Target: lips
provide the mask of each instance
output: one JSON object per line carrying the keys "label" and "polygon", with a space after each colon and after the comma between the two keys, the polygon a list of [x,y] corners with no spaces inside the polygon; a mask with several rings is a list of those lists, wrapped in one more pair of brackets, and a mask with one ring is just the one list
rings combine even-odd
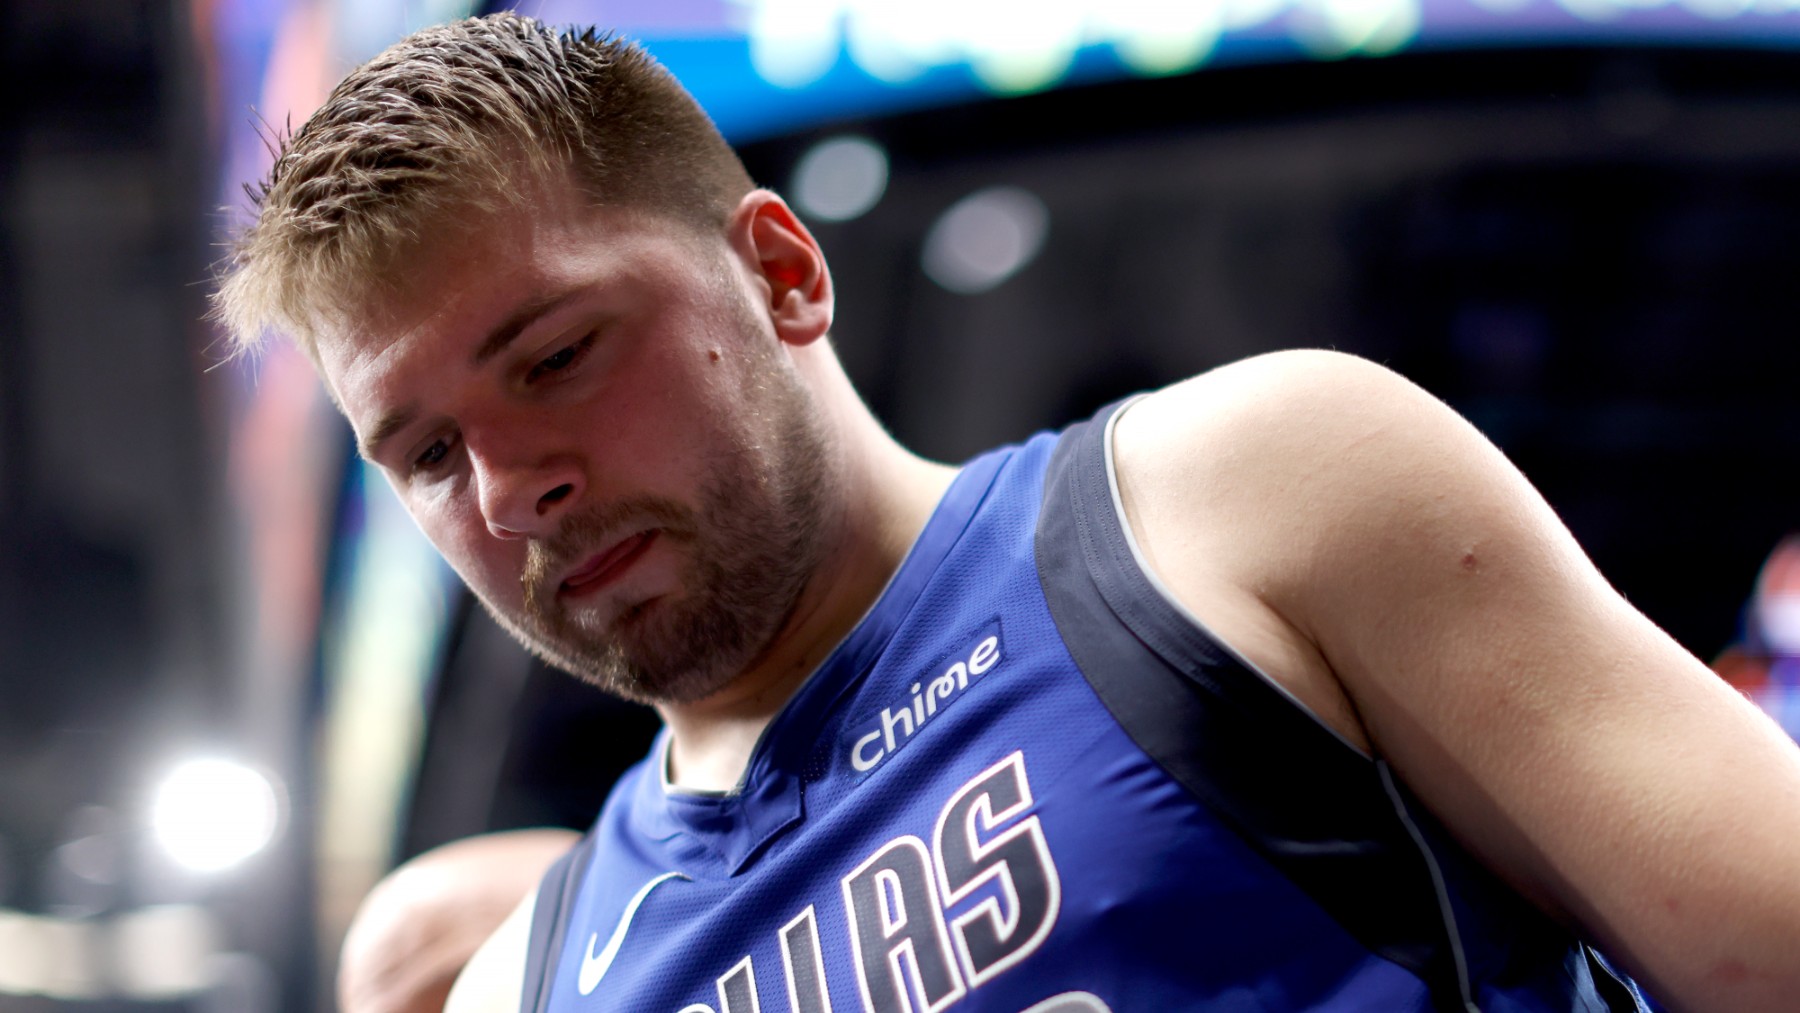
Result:
{"label": "lips", "polygon": [[627,537],[592,557],[562,580],[558,590],[559,596],[583,596],[597,591],[610,584],[623,575],[643,554],[659,533],[657,529],[651,529]]}

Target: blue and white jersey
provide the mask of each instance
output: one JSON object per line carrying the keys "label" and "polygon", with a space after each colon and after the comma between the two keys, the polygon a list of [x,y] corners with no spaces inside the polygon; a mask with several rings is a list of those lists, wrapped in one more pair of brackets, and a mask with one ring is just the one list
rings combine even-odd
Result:
{"label": "blue and white jersey", "polygon": [[1217,640],[1160,589],[1139,559],[1119,511],[1108,452],[1110,409],[1095,420],[978,458],[962,470],[878,603],[768,727],[736,792],[688,794],[665,784],[667,738],[619,783],[586,840],[547,876],[537,904],[522,1009],[530,1013],[1097,1013],[1131,1011],[1641,1010],[1636,991],[1586,948],[1475,864],[1416,804],[1385,764],[1350,746]]}

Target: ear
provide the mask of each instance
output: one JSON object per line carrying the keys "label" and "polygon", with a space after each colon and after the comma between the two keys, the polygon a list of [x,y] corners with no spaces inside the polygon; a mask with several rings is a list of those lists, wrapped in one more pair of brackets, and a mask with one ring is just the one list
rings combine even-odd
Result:
{"label": "ear", "polygon": [[831,327],[834,311],[834,291],[824,255],[816,241],[781,197],[770,191],[758,189],[746,195],[733,214],[729,229],[734,249],[745,262],[781,341],[803,346],[826,335]]}

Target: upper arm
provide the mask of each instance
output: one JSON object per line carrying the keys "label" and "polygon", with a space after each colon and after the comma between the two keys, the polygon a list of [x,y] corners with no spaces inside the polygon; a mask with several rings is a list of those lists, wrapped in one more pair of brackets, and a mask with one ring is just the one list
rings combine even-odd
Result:
{"label": "upper arm", "polygon": [[1119,436],[1120,470],[1155,545],[1152,564],[1175,571],[1172,587],[1233,588],[1334,676],[1367,738],[1470,849],[1541,905],[1580,922],[1671,1000],[1704,1008],[1778,1008],[1792,1001],[1800,970],[1800,752],[1769,721],[1610,589],[1536,491],[1475,429],[1416,387],[1373,364],[1329,353],[1290,353],[1251,360],[1158,394],[1127,415]]}
{"label": "upper arm", "polygon": [[527,953],[536,895],[530,892],[473,955],[456,980],[444,1008],[445,1013],[520,1013]]}

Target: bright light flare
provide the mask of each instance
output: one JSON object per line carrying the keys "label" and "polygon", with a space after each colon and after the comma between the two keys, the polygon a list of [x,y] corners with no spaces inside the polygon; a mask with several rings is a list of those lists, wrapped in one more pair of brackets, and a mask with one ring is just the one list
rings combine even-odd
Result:
{"label": "bright light flare", "polygon": [[154,835],[170,857],[181,866],[198,872],[216,872],[232,867],[260,851],[274,838],[280,815],[278,792],[267,776],[243,764],[221,759],[198,759],[184,763],[169,774],[155,792],[151,816]]}
{"label": "bright light flare", "polygon": [[800,88],[812,84],[827,74],[836,62],[842,41],[842,13],[836,0],[762,0],[751,5],[748,35],[752,63],[760,77],[781,88]]}

